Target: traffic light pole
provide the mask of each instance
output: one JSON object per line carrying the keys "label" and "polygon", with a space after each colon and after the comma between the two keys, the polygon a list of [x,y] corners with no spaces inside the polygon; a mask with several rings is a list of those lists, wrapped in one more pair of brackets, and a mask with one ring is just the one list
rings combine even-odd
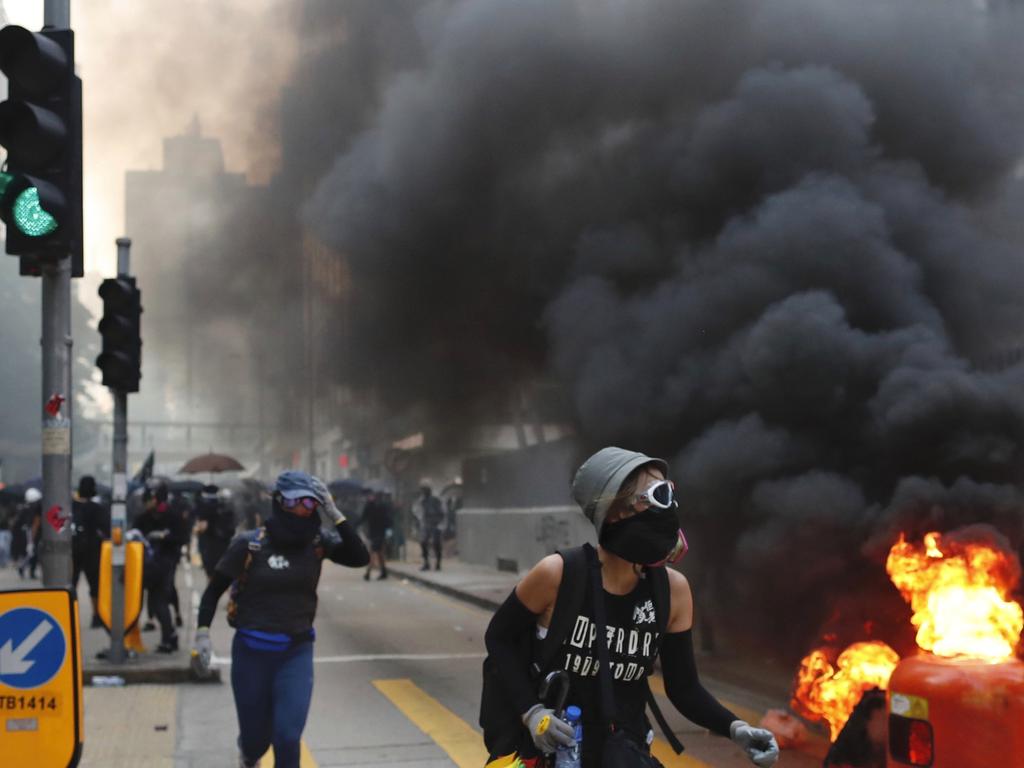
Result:
{"label": "traffic light pole", "polygon": [[[55,263],[45,264],[41,270],[42,290],[42,389],[43,410],[42,445],[43,513],[38,556],[42,569],[43,585],[49,587],[66,587],[71,584],[72,572],[71,543],[71,427],[72,405],[71,370],[71,259],[61,259]],[[70,28],[70,0],[44,0],[44,25],[59,28]]]}
{"label": "traffic light pole", "polygon": [[[114,423],[112,464],[113,472],[112,486],[113,490],[111,513],[112,555],[110,649],[109,660],[116,664],[123,663],[125,656],[123,641],[124,633],[124,587],[125,547],[124,534],[127,529],[126,508],[127,482],[127,391],[111,390],[114,401]],[[118,257],[118,277],[128,277],[130,270],[130,253],[131,239],[119,237],[116,242]]]}
{"label": "traffic light pole", "polygon": [[71,427],[72,413],[71,358],[72,346],[70,309],[71,263],[68,258],[55,263],[45,264],[42,269],[42,426],[42,503],[41,536],[37,553],[42,570],[43,585],[49,587],[68,587],[72,578],[71,539]]}

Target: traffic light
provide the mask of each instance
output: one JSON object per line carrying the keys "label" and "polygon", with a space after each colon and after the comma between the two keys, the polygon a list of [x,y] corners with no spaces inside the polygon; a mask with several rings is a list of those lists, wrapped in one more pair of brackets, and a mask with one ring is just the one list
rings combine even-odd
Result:
{"label": "traffic light", "polygon": [[0,217],[7,225],[6,252],[23,257],[22,272],[34,262],[72,257],[72,276],[80,277],[83,271],[82,214],[82,123],[81,80],[74,75],[74,34],[68,29],[46,29],[37,33],[12,24],[0,30],[0,70],[8,79],[8,99],[0,105],[0,142],[7,150],[6,164],[0,174]]}
{"label": "traffic light", "polygon": [[95,362],[103,374],[102,384],[120,392],[138,392],[141,375],[141,294],[133,277],[120,277],[103,280],[98,292],[104,303],[104,313],[98,327],[102,338],[102,351]]}

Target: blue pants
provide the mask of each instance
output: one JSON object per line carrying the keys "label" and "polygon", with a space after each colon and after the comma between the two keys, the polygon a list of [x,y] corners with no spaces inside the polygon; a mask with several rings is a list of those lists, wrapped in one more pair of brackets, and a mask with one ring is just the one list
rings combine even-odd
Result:
{"label": "blue pants", "polygon": [[301,737],[311,701],[313,684],[313,642],[303,642],[284,652],[269,652],[250,649],[236,632],[232,647],[231,679],[239,725],[239,747],[247,762],[257,762],[272,744],[274,750],[275,768],[300,768]]}

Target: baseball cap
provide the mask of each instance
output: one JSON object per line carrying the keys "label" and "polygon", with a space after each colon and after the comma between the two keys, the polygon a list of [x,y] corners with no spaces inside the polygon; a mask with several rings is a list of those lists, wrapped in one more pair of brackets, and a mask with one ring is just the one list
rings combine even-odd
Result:
{"label": "baseball cap", "polygon": [[306,497],[318,498],[311,475],[300,471],[290,470],[280,474],[275,483],[274,491],[279,493],[285,498],[291,500]]}

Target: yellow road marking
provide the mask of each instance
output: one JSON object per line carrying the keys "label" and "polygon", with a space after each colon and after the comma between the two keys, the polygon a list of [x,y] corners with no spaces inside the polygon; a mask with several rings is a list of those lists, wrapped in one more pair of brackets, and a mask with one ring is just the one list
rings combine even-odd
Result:
{"label": "yellow road marking", "polygon": [[374,680],[373,684],[386,698],[445,752],[459,768],[479,768],[487,763],[488,754],[483,744],[482,735],[455,714],[408,679]]}
{"label": "yellow road marking", "polygon": [[[763,715],[755,710],[748,707],[742,706],[718,697],[718,701],[725,707],[730,710],[740,718],[755,726],[759,723]],[[653,693],[666,697],[663,678],[659,675],[650,675],[649,680],[650,687]]]}
{"label": "yellow road marking", "polygon": [[[301,744],[300,768],[318,768],[318,765],[311,752],[304,741]],[[261,760],[258,764],[259,768],[273,768],[274,764],[272,748]]]}

